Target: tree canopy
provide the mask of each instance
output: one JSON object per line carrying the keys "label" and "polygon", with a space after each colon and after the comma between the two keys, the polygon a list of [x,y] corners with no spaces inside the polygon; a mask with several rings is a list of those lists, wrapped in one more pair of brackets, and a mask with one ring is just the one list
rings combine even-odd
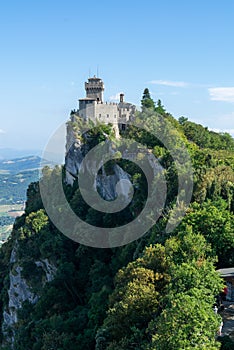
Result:
{"label": "tree canopy", "polygon": [[[143,150],[155,156],[163,171],[167,187],[166,201],[159,220],[143,237],[123,247],[104,249],[93,248],[76,243],[64,236],[52,223],[43,206],[38,182],[34,182],[28,187],[25,214],[16,219],[10,239],[0,248],[0,292],[1,326],[3,325],[3,312],[8,310],[10,281],[20,268],[22,278],[36,297],[35,302],[26,299],[17,313],[17,322],[1,335],[2,349],[33,350],[57,349],[76,350],[88,349],[93,350],[164,350],[220,349],[221,343],[216,336],[221,319],[213,310],[215,298],[223,288],[223,282],[216,270],[222,267],[233,266],[234,260],[234,226],[234,140],[229,134],[215,133],[183,117],[177,121],[165,108],[160,100],[155,104],[147,88],[142,97],[142,111],[136,114],[136,122],[145,126],[141,129],[131,124],[120,136],[130,152],[133,139],[143,145],[138,158],[144,157]],[[145,204],[148,192],[147,180],[142,170],[134,163],[121,158],[121,153],[117,158],[105,164],[99,173],[110,177],[116,164],[127,172],[134,188],[133,201],[120,213],[102,213],[89,206],[82,197],[77,178],[72,186],[65,182],[66,167],[44,168],[42,180],[49,194],[54,190],[53,185],[55,177],[63,180],[64,193],[73,211],[84,221],[96,226],[113,227],[124,225],[139,215]],[[189,152],[194,172],[188,176],[193,177],[194,187],[191,203],[180,225],[172,232],[168,233],[165,228],[178,198],[178,166],[169,150],[179,149],[182,145]],[[112,125],[98,124],[92,131],[82,135],[78,116],[67,124],[82,144],[84,154],[99,143],[110,139],[116,141]],[[52,267],[53,277],[49,280],[45,271],[43,263]],[[187,159],[180,169],[186,182]],[[229,339],[222,342],[222,348],[231,343]],[[59,208],[62,220],[63,208]],[[167,140],[167,146],[161,140]],[[179,204],[183,209],[182,200]]]}

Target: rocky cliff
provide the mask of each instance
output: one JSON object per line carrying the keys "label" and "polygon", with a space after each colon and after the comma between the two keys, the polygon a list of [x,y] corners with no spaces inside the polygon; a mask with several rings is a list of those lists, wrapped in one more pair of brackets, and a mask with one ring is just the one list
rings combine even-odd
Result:
{"label": "rocky cliff", "polygon": [[[77,132],[73,121],[73,125],[69,122],[67,129],[66,158],[65,156],[66,182],[71,185],[78,176],[82,163],[85,157],[90,150],[89,141],[92,137],[87,133],[84,137],[82,142]],[[130,175],[119,166],[116,164],[112,165],[111,174],[107,174],[104,166],[100,164],[100,170],[97,174],[95,183],[94,183],[100,195],[106,200],[114,200],[117,196],[117,184],[120,184],[118,191],[118,196],[120,193],[123,197],[128,196],[129,187],[128,182],[130,179]],[[90,160],[86,163],[88,173],[92,169],[98,169],[97,161],[94,157]],[[111,148],[111,144],[108,143],[109,135],[103,133],[106,138],[106,143],[105,148],[107,153],[114,155],[116,151]]]}
{"label": "rocky cliff", "polygon": [[[54,310],[58,307],[56,299],[60,289],[62,299],[59,303],[71,303],[70,309],[74,308],[76,304],[83,304],[81,295],[83,287],[74,287],[76,282],[69,278],[75,257],[73,250],[77,248],[77,244],[69,241],[51,225],[42,205],[38,184],[34,183],[29,187],[25,214],[17,220],[9,241],[3,247],[3,251],[6,250],[9,257],[4,266],[4,273],[1,277],[3,301],[1,318],[2,346],[16,350],[23,348],[32,350],[33,345],[20,345],[25,343],[23,337],[27,338],[28,324],[33,328],[33,324],[43,322],[43,318],[50,309],[46,306],[48,302],[56,305]],[[67,151],[65,159],[65,183],[72,187],[79,173],[82,161],[90,149],[90,139],[88,135],[82,140],[77,134],[69,124],[67,134]],[[94,185],[102,197],[107,200],[113,200],[117,197],[116,188],[119,183],[118,194],[128,197],[128,188],[127,183],[131,176],[117,164],[112,164],[111,172],[107,173],[104,164],[100,169]],[[44,326],[38,326],[38,335],[42,330],[41,339],[38,344],[43,343]],[[34,348],[41,349],[41,344]],[[41,310],[45,307],[43,316]],[[43,349],[48,349],[46,344]],[[71,264],[67,268],[65,264]],[[77,282],[80,277],[76,277]],[[108,136],[105,133],[104,138]]]}
{"label": "rocky cliff", "polygon": [[[17,239],[12,249],[10,258],[9,281],[9,287],[7,291],[8,297],[8,302],[3,309],[3,313],[2,332],[5,337],[4,341],[12,346],[13,346],[16,328],[17,328],[18,317],[18,313],[23,307],[24,302],[28,302],[30,304],[34,304],[38,301],[39,297],[38,291],[33,288],[33,284],[29,275],[27,279],[22,276],[23,267],[21,265],[22,261],[20,259],[18,255],[18,251],[19,245]],[[54,264],[50,263],[48,259],[40,259],[42,260],[30,262],[34,265],[34,270],[41,270],[40,276],[40,280],[41,288],[43,288],[46,283],[52,281],[56,273],[56,267]]]}

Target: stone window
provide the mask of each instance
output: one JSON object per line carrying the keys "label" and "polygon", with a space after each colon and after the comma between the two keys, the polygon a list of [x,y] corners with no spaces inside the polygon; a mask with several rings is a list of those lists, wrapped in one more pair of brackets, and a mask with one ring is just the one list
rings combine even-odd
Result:
{"label": "stone window", "polygon": [[109,114],[107,114],[107,118],[109,118]]}
{"label": "stone window", "polygon": [[101,118],[101,114],[99,114],[99,118]]}

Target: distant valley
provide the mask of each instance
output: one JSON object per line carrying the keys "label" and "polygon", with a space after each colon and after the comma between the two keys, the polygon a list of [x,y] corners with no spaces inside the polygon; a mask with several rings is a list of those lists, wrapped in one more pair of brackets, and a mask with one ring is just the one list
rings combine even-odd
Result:
{"label": "distant valley", "polygon": [[29,156],[20,158],[0,160],[0,244],[6,240],[12,228],[15,218],[23,213],[24,209],[24,205],[26,198],[26,194],[28,186],[31,182],[36,182],[39,178],[39,169],[48,164],[48,162],[44,161],[38,156]]}

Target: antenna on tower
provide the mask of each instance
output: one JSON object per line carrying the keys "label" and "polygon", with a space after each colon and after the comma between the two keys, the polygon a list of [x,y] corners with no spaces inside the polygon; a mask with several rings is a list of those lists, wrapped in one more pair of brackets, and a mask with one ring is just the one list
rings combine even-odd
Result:
{"label": "antenna on tower", "polygon": [[89,70],[89,79],[91,76],[90,67]]}
{"label": "antenna on tower", "polygon": [[99,65],[97,65],[97,77],[99,77]]}

